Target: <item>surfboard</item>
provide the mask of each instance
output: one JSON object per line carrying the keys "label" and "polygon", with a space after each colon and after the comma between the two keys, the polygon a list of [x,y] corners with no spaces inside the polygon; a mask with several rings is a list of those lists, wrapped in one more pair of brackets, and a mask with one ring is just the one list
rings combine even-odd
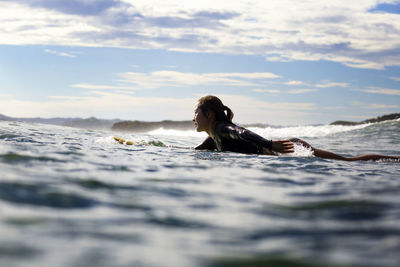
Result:
{"label": "surfboard", "polygon": [[115,141],[119,142],[120,144],[133,145],[135,144],[135,142],[128,140],[126,140],[120,137],[115,136],[113,137]]}
{"label": "surfboard", "polygon": [[114,136],[113,139],[121,144],[130,145],[148,145],[162,147],[166,147],[166,146],[163,142],[155,140],[156,141],[149,141],[147,142],[143,141],[139,142],[135,142],[130,140],[126,140],[126,139],[120,137]]}

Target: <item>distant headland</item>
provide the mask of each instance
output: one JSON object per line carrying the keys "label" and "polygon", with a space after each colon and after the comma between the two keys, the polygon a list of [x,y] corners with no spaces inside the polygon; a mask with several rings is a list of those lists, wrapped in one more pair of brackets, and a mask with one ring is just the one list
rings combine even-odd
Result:
{"label": "distant headland", "polygon": [[364,124],[370,123],[374,123],[386,121],[391,120],[400,119],[400,113],[394,113],[392,114],[385,115],[378,117],[369,119],[358,122],[347,121],[343,121],[339,120],[331,123],[330,125],[337,125],[350,126]]}
{"label": "distant headland", "polygon": [[[181,130],[194,130],[193,122],[189,120],[181,121],[166,120],[160,121],[150,122],[134,120],[135,121],[124,121],[117,119],[110,120],[100,119],[93,117],[83,119],[81,118],[16,118],[7,116],[0,114],[0,120],[28,122],[66,126],[85,129],[96,130],[106,130],[130,132],[146,132],[159,129],[159,128]],[[330,125],[337,125],[350,126],[371,123],[383,122],[384,121],[400,119],[400,113],[395,113],[391,114],[385,115],[382,116],[365,120],[359,122],[345,121],[340,120],[330,123]],[[265,124],[250,124],[242,126],[246,127],[260,127],[273,126]]]}
{"label": "distant headland", "polygon": [[80,118],[38,118],[40,117],[32,118],[21,118],[11,117],[0,114],[0,120],[13,121],[18,121],[34,123],[48,124],[55,125],[72,127],[79,128],[95,130],[110,130],[112,126],[116,123],[122,120],[116,119],[110,120],[98,119],[94,117],[84,118],[86,119]]}

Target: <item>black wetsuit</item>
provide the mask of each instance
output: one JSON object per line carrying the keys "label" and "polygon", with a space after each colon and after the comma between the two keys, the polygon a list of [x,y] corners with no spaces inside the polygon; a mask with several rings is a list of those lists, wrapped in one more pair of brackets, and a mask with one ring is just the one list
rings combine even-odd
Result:
{"label": "black wetsuit", "polygon": [[214,135],[214,139],[209,137],[201,144],[194,149],[216,150],[221,151],[227,151],[243,153],[250,154],[264,154],[264,148],[272,150],[272,140],[267,140],[251,131],[239,126],[229,122],[220,122],[220,121],[216,123]]}

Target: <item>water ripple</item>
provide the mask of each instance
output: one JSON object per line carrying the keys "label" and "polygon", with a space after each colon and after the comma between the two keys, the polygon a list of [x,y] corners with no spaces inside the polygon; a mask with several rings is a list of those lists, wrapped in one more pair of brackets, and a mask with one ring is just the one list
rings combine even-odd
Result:
{"label": "water ripple", "polygon": [[85,198],[85,197],[74,194],[55,191],[47,186],[42,184],[30,184],[12,183],[0,182],[0,199],[10,202],[15,203],[28,205],[41,206],[63,209],[85,208],[89,208],[94,206],[98,204],[98,202],[92,199]]}
{"label": "water ripple", "polygon": [[64,160],[62,160],[51,157],[43,156],[34,156],[19,154],[11,152],[6,154],[0,155],[0,160],[4,162],[12,164],[15,163],[24,163],[32,161],[51,162],[67,162]]}

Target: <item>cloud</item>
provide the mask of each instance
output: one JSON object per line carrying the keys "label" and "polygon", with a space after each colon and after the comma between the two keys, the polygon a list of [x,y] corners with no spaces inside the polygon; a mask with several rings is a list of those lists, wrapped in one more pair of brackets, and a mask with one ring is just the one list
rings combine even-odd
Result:
{"label": "cloud", "polygon": [[346,108],[343,106],[322,106],[324,107],[320,107],[320,109],[325,110],[331,110],[335,111],[339,110],[343,110]]}
{"label": "cloud", "polygon": [[362,113],[364,114],[372,110],[379,110],[380,114],[373,113],[371,116],[376,116],[389,113],[396,112],[400,109],[400,105],[387,104],[383,103],[368,103],[357,101],[353,101],[351,104],[356,107],[360,110],[366,110]]}
{"label": "cloud", "polygon": [[[165,49],[178,51],[204,52],[238,54],[254,54],[263,56],[268,60],[283,61],[306,60],[324,60],[338,62],[350,67],[360,68],[383,69],[388,66],[400,66],[400,21],[397,14],[369,12],[377,6],[376,0],[355,0],[350,3],[344,0],[333,1],[306,1],[299,5],[293,0],[270,0],[230,1],[226,0],[216,1],[191,1],[172,0],[168,1],[148,0],[137,1],[121,0],[72,0],[68,1],[58,0],[18,0],[0,2],[0,44],[29,44],[79,46],[93,46],[153,49]],[[395,1],[378,1],[378,5]]]}
{"label": "cloud", "polygon": [[395,81],[400,82],[400,77],[391,77],[389,78]]}
{"label": "cloud", "polygon": [[4,100],[11,99],[12,99],[13,96],[10,94],[0,94],[0,99]]}
{"label": "cloud", "polygon": [[209,76],[218,77],[234,77],[248,79],[269,79],[278,78],[281,76],[272,73],[266,72],[258,72],[254,73],[216,73],[208,74]]}
{"label": "cloud", "polygon": [[137,90],[137,88],[132,86],[123,86],[105,85],[96,85],[85,83],[81,83],[77,84],[72,84],[71,87],[87,89],[94,90]]}
{"label": "cloud", "polygon": [[373,104],[369,105],[370,108],[377,109],[399,109],[400,107],[400,105],[394,105],[378,104]]}
{"label": "cloud", "polygon": [[301,81],[290,81],[285,83],[287,85],[302,85],[305,83]]}
{"label": "cloud", "polygon": [[367,93],[379,94],[388,95],[400,95],[400,90],[398,89],[381,88],[375,87],[371,87],[368,89],[363,89],[359,90],[359,91]]}
{"label": "cloud", "polygon": [[293,89],[295,90],[290,90],[286,93],[291,94],[300,94],[314,92],[319,91],[316,89]]}
{"label": "cloud", "polygon": [[61,56],[63,57],[76,58],[76,55],[75,55],[68,53],[63,52],[59,52],[52,50],[46,49],[42,51],[44,51],[44,52],[55,55]]}
{"label": "cloud", "polygon": [[29,44],[70,45],[71,46],[90,45],[80,40],[71,36],[84,32],[92,32],[101,31],[101,29],[84,20],[79,16],[60,13],[52,10],[42,9],[33,9],[28,6],[6,2],[0,2],[0,22],[2,26],[0,30],[0,44],[18,45]]}
{"label": "cloud", "polygon": [[279,94],[302,94],[306,93],[315,92],[319,90],[317,89],[298,89],[286,90],[268,89],[264,89],[256,88],[252,90],[253,92],[262,93]]}
{"label": "cloud", "polygon": [[344,83],[332,82],[324,82],[326,83],[316,84],[315,87],[322,88],[339,87],[348,87],[349,85],[348,83]]}
{"label": "cloud", "polygon": [[189,16],[181,17],[173,16],[150,17],[143,19],[144,23],[150,26],[153,26],[165,28],[204,28],[208,29],[213,28],[226,27],[221,21],[228,20],[232,19],[240,15],[238,13],[230,12],[215,12],[204,11],[200,12],[194,13]]}
{"label": "cloud", "polygon": [[266,85],[272,83],[292,86],[307,85],[307,84],[301,81],[278,82],[270,82],[271,79],[277,79],[282,77],[273,73],[267,72],[239,73],[241,72],[223,73],[193,73],[168,70],[160,70],[148,73],[136,72],[130,72],[120,73],[115,76],[119,77],[113,82],[116,84],[102,84],[82,83],[72,84],[71,87],[80,88],[91,90],[119,90],[128,91],[152,89],[160,88],[177,87],[210,86],[250,87],[253,87],[252,91],[258,93],[281,94],[301,94],[319,91],[318,88],[339,87],[347,87],[350,85],[346,83],[331,82],[329,81],[314,85],[309,85],[312,88],[290,89],[265,89]]}
{"label": "cloud", "polygon": [[167,70],[161,70],[148,73],[132,72],[121,73],[117,75],[119,78],[117,82],[124,85],[98,85],[87,83],[80,83],[70,85],[73,87],[89,89],[123,90],[129,90],[150,89],[166,87],[174,87],[197,86],[209,85],[222,86],[239,86],[243,87],[250,86],[260,86],[267,79],[272,79],[280,77],[280,76],[267,72],[243,73],[205,73],[201,74],[195,73],[189,73]]}
{"label": "cloud", "polygon": [[251,91],[259,93],[282,94],[301,94],[315,92],[316,92],[320,90],[319,88],[343,87],[347,88],[351,85],[348,83],[338,82],[324,81],[320,83],[314,84],[305,83],[305,82],[297,80],[292,80],[294,81],[282,82],[275,82],[289,87],[290,88],[301,86],[306,86],[311,88],[293,89],[286,90],[280,89],[270,89],[256,88]]}
{"label": "cloud", "polygon": [[262,93],[268,93],[275,94],[282,93],[282,91],[281,90],[273,89],[262,89],[256,88],[252,90],[253,92]]}
{"label": "cloud", "polygon": [[287,62],[294,61],[289,58],[284,56],[285,55],[278,55],[276,56],[266,56],[266,58],[264,58],[268,61],[275,62]]}

